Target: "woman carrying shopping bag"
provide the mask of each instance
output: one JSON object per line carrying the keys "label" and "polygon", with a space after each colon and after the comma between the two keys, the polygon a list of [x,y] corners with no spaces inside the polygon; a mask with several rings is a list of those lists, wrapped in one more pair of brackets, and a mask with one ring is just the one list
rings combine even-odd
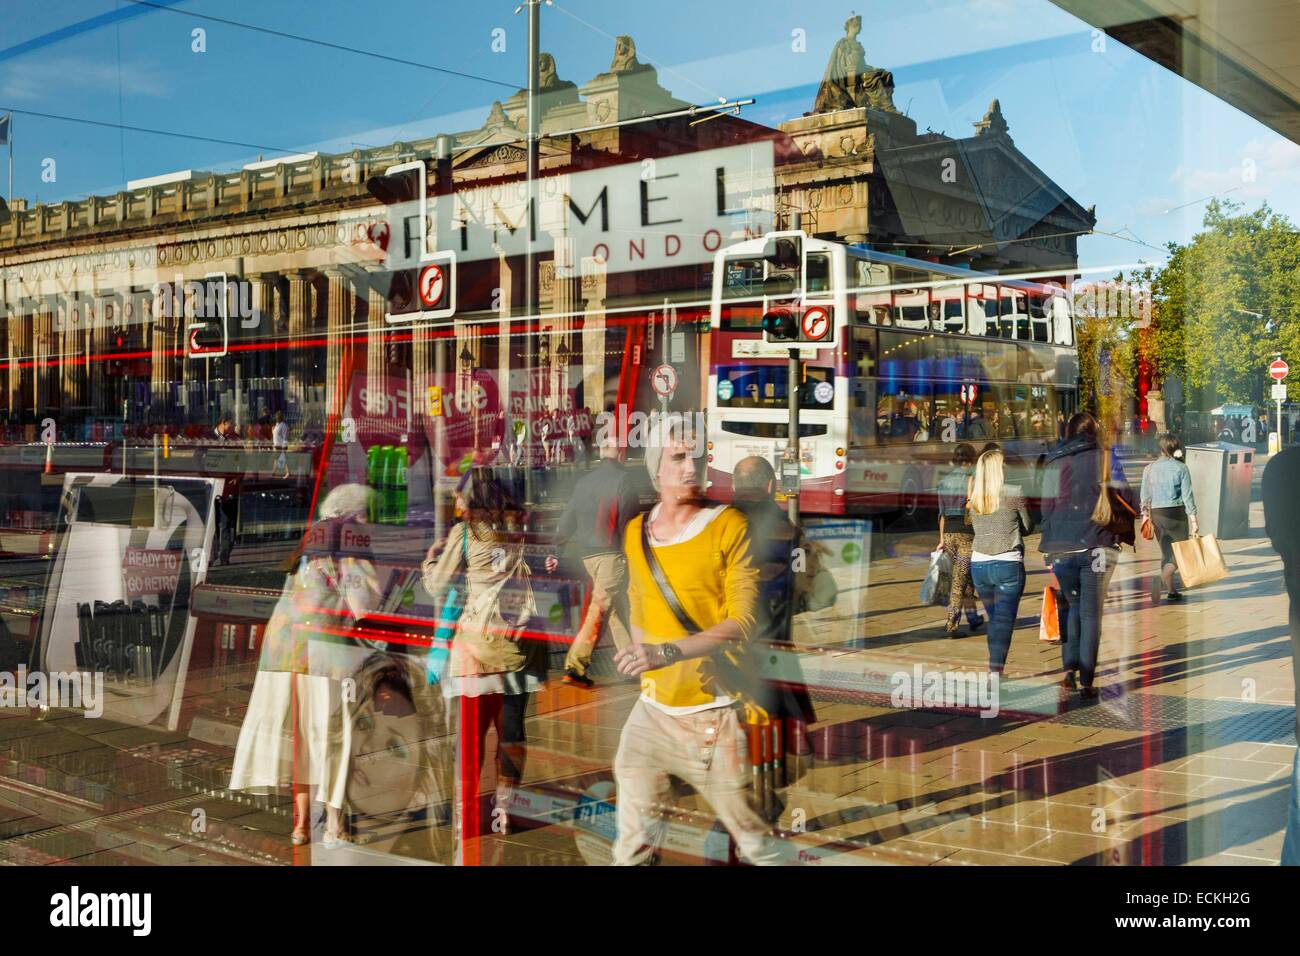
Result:
{"label": "woman carrying shopping bag", "polygon": [[445,699],[460,701],[461,723],[458,736],[458,780],[473,790],[462,794],[461,802],[478,822],[476,826],[463,826],[463,838],[468,841],[485,834],[488,822],[503,823],[499,814],[494,822],[480,814],[477,783],[481,776],[488,728],[495,727],[498,733],[496,808],[507,809],[521,778],[526,758],[525,714],[531,694],[545,686],[547,644],[525,633],[536,609],[524,554],[522,513],[502,483],[481,467],[470,474],[464,520],[451,527],[438,555],[434,546],[422,566],[424,584],[436,607],[444,607],[448,589],[463,586],[464,593],[446,670],[440,681]]}
{"label": "woman carrying shopping bag", "polygon": [[1115,467],[1109,449],[1100,444],[1098,422],[1090,413],[1081,411],[1069,418],[1063,443],[1050,455],[1044,467],[1041,485],[1042,531],[1039,547],[1060,586],[1058,598],[1064,688],[1078,689],[1083,697],[1093,700],[1100,695],[1094,684],[1101,637],[1102,615],[1109,583],[1116,567],[1122,543],[1132,544],[1137,504],[1121,473]]}
{"label": "woman carrying shopping bag", "polygon": [[946,627],[948,638],[958,637],[960,620],[964,609],[970,633],[975,633],[984,623],[976,608],[975,593],[971,578],[971,556],[974,532],[968,518],[967,502],[971,477],[976,457],[974,449],[969,443],[961,443],[954,449],[953,468],[940,482],[938,488],[940,505],[938,550],[946,551],[952,567]]}
{"label": "woman carrying shopping bag", "polygon": [[1025,583],[1023,536],[1032,531],[1033,523],[1024,497],[1018,487],[1004,485],[1004,455],[999,449],[982,453],[976,465],[970,498],[970,518],[974,533],[970,568],[974,586],[985,606],[989,619],[987,636],[990,672],[1000,673],[1004,668]]}
{"label": "woman carrying shopping bag", "polygon": [[1158,437],[1160,457],[1144,468],[1141,485],[1142,535],[1147,539],[1153,533],[1161,548],[1161,568],[1159,576],[1151,578],[1150,591],[1152,602],[1158,604],[1164,591],[1167,601],[1180,602],[1184,596],[1174,587],[1174,575],[1177,568],[1173,545],[1199,533],[1190,471],[1184,462],[1181,442],[1177,436],[1167,433]]}

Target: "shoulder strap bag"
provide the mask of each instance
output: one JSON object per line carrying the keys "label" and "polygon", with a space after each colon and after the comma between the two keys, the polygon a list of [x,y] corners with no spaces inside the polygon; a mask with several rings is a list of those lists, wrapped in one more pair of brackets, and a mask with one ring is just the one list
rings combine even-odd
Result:
{"label": "shoulder strap bag", "polygon": [[[727,647],[715,653],[712,660],[714,676],[719,692],[741,701],[744,706],[746,723],[767,725],[770,721],[768,709],[759,702],[759,684],[747,647]],[[689,636],[703,630],[682,605],[657,558],[650,541],[649,513],[642,518],[641,538],[642,550],[651,575],[659,592],[677,620]]]}

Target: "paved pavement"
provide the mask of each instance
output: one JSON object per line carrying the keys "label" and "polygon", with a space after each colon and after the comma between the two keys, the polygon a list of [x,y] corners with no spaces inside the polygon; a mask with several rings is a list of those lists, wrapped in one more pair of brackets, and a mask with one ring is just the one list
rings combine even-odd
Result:
{"label": "paved pavement", "polygon": [[[1264,536],[1261,506],[1254,502],[1249,536],[1221,542],[1231,575],[1215,585],[1188,591],[1186,603],[1152,606],[1145,585],[1160,561],[1154,541],[1123,554],[1107,603],[1098,679],[1102,699],[1086,704],[1059,687],[1059,648],[1039,641],[1038,620],[1047,570],[1032,559],[996,718],[945,707],[895,708],[885,696],[846,693],[844,681],[819,694],[817,723],[808,727],[808,752],[788,756],[781,843],[790,860],[830,864],[1274,864],[1280,852],[1295,741],[1287,609],[1278,560]],[[436,811],[358,821],[358,842],[342,849],[289,848],[287,797],[251,797],[224,792],[233,740],[251,684],[252,672],[228,669],[193,681],[188,691],[199,715],[186,734],[122,726],[56,712],[36,721],[26,711],[0,710],[0,863],[251,863],[448,862],[453,848]],[[607,860],[614,819],[610,767],[636,687],[609,676],[608,650],[600,651],[595,692],[578,691],[554,681],[536,697],[527,723],[531,749],[525,779],[512,807],[516,832],[484,838],[477,850],[483,863],[599,863]],[[796,638],[812,675],[889,675],[902,671],[980,671],[988,658],[983,635],[948,639],[940,610],[917,606],[933,531],[889,534],[883,555],[873,557],[863,607],[842,603],[801,623]],[[696,796],[681,792],[668,834],[667,864],[726,863],[730,844]],[[435,776],[430,803],[448,796],[447,775]],[[433,752],[447,756],[446,725],[434,734]]]}

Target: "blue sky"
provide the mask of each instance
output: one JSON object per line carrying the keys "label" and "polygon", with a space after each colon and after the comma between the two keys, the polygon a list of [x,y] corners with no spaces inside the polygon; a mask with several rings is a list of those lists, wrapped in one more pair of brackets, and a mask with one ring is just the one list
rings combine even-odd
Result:
{"label": "blue sky", "polygon": [[[679,98],[704,104],[720,97],[758,99],[743,115],[771,125],[809,110],[831,49],[851,8],[863,16],[867,60],[896,73],[895,103],[925,128],[962,137],[997,96],[1017,146],[1084,206],[1096,204],[1100,230],[1125,236],[1086,236],[1079,249],[1087,267],[1161,260],[1165,241],[1188,239],[1198,226],[1208,196],[1219,195],[1255,206],[1263,199],[1300,221],[1300,147],[1108,38],[1100,51],[1090,28],[1044,0],[853,0],[849,2],[746,0],[636,4],[559,0],[542,11],[542,46],[557,57],[560,77],[582,83],[609,67],[615,33],[634,36],[640,58],[658,66],[660,82]],[[337,150],[478,127],[493,99],[506,99],[523,81],[526,46],[525,19],[509,0],[466,4],[444,0],[398,0],[365,4],[340,0],[158,0],[174,9],[161,11],[123,0],[3,0],[7,28],[0,44],[0,108],[67,115],[243,143],[231,145],[70,123],[20,114],[15,119],[15,194],[52,201],[118,191],[127,180],[182,169],[231,169],[278,148]],[[217,17],[474,75],[462,77],[300,42],[202,18]],[[193,29],[206,29],[206,53],[191,51]],[[55,159],[56,182],[41,182],[42,160]],[[490,49],[496,28],[505,30],[505,52]],[[792,49],[799,30],[806,36],[806,53]]]}

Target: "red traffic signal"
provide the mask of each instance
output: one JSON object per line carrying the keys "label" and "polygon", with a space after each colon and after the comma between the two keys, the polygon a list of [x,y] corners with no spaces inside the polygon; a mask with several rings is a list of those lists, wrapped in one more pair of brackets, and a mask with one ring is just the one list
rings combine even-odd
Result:
{"label": "red traffic signal", "polygon": [[785,307],[778,307],[764,314],[762,321],[762,327],[767,341],[793,341],[797,339],[799,332],[799,325],[793,309]]}

